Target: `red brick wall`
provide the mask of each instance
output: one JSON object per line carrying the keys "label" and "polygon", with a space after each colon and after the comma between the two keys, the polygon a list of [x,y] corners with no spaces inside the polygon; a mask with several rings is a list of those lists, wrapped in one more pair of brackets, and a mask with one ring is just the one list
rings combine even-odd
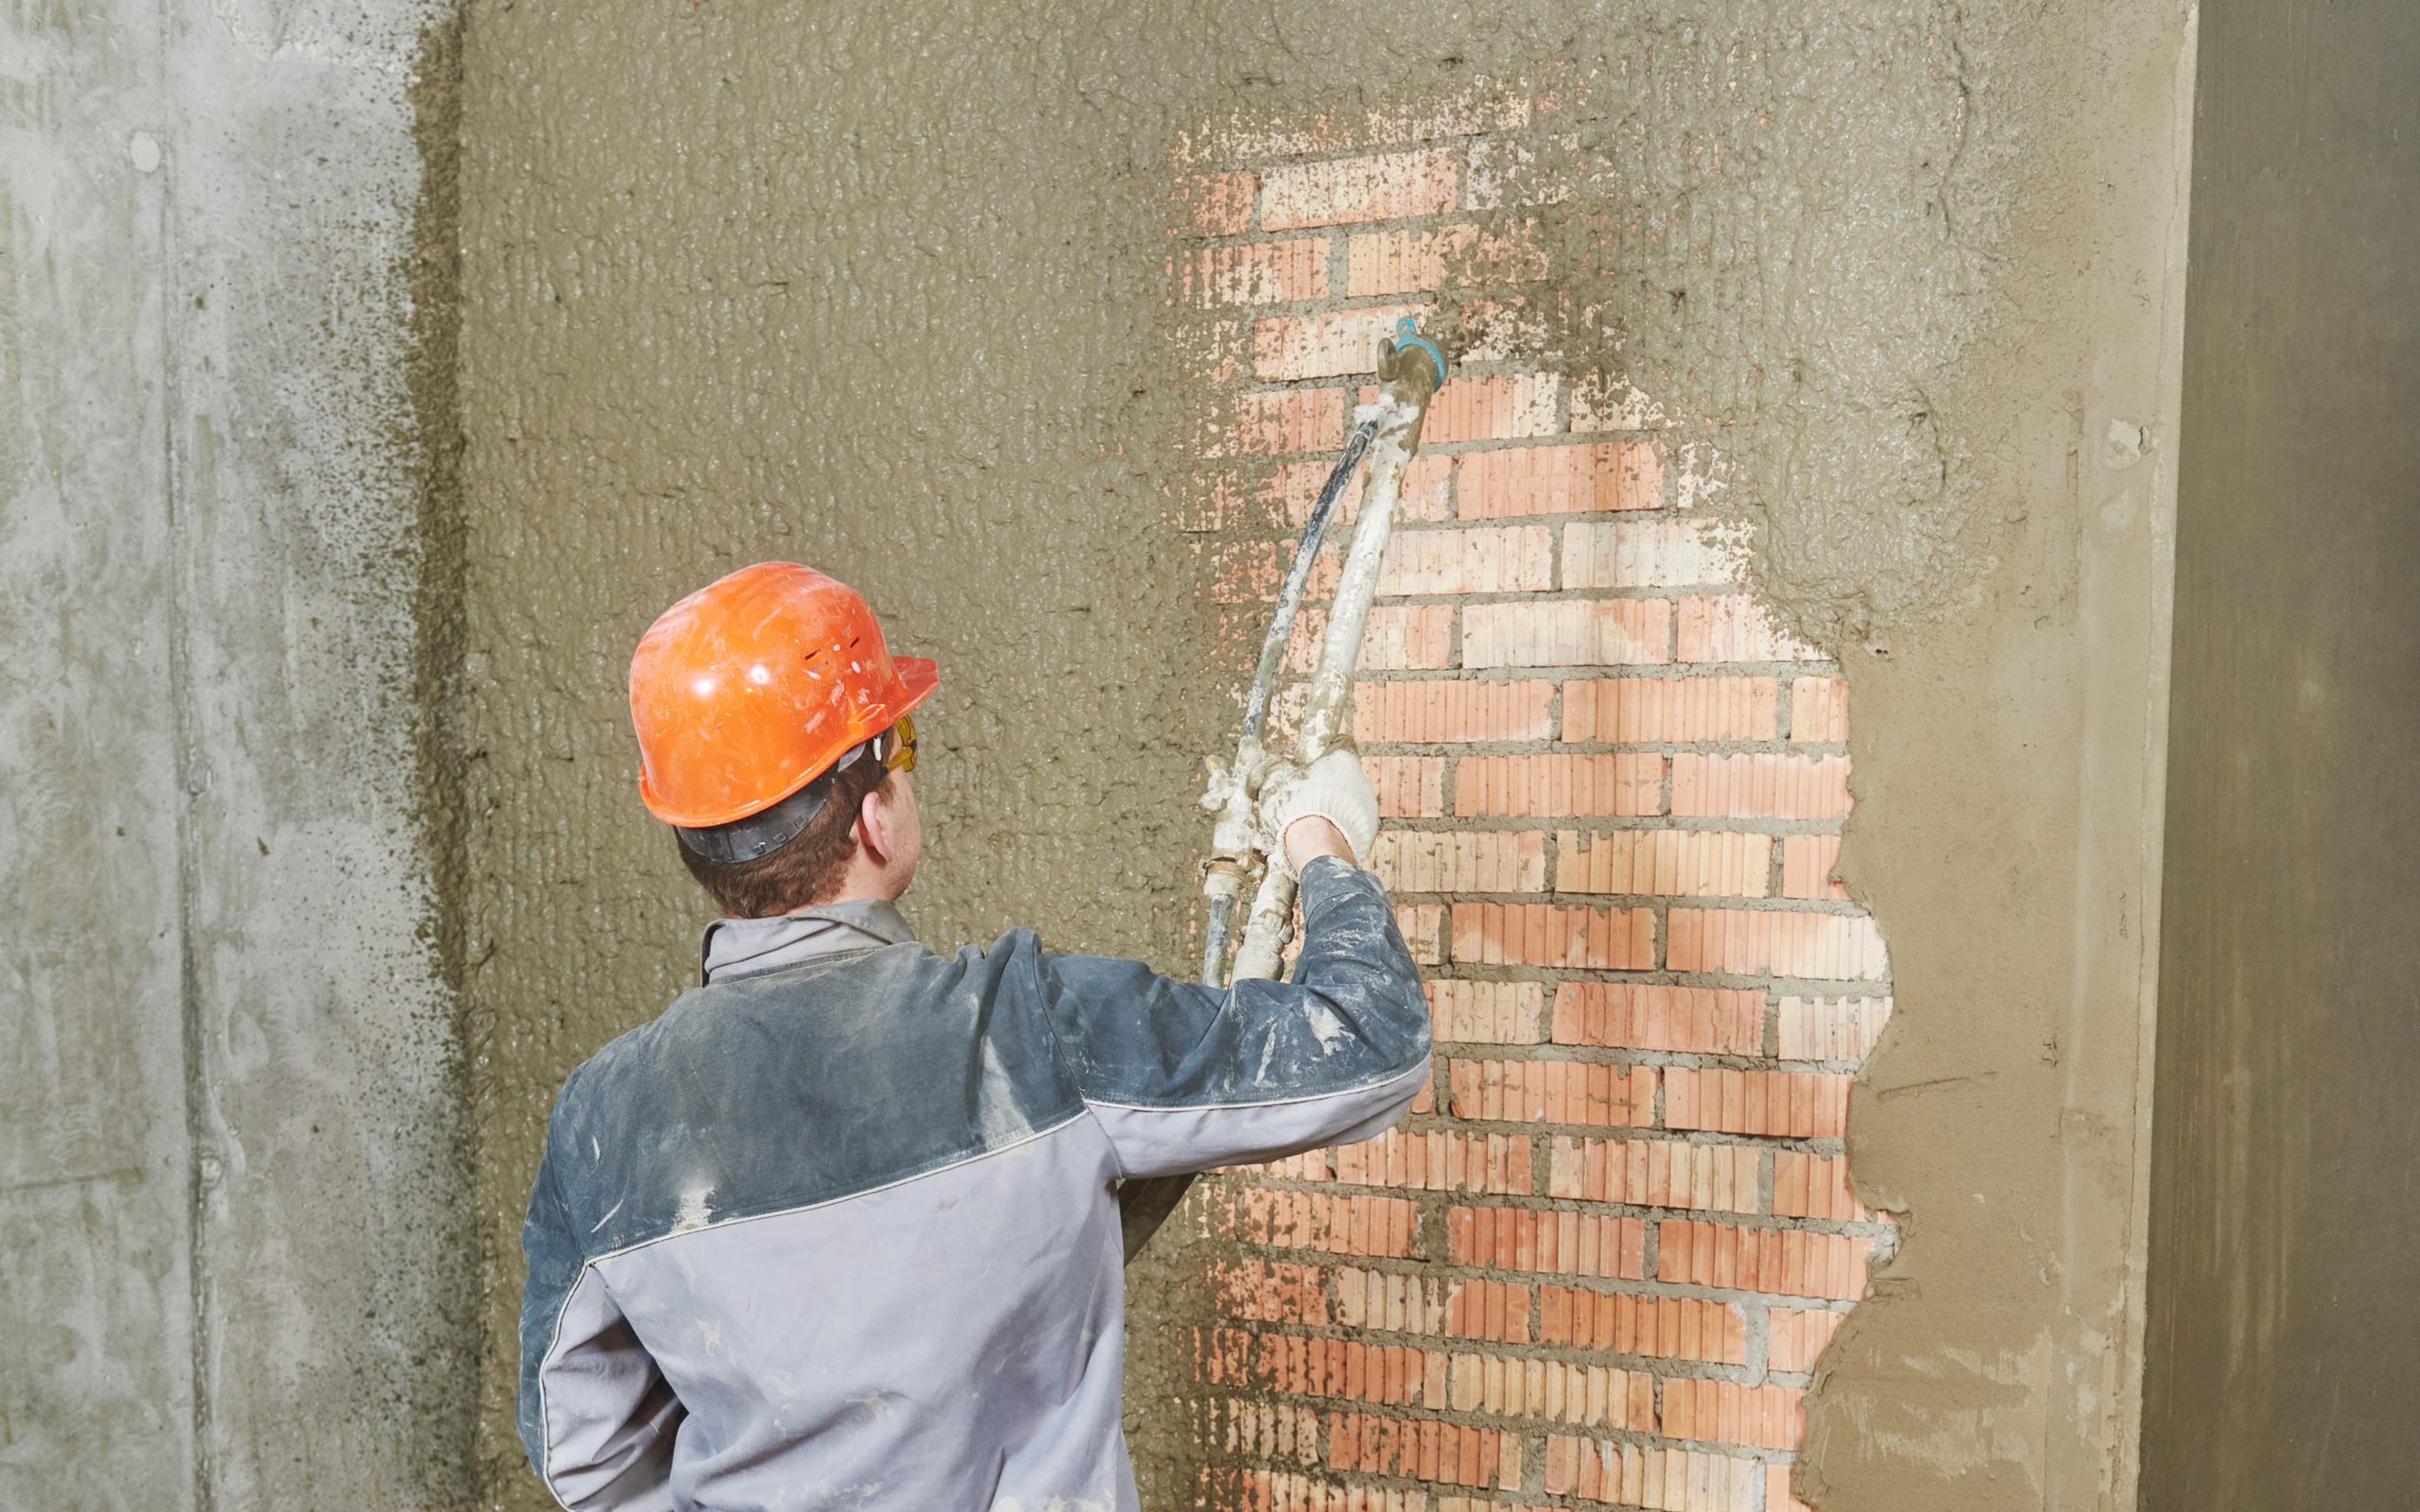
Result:
{"label": "red brick wall", "polygon": [[[1851,1194],[1841,1145],[1851,1077],[1889,1014],[1888,961],[1874,923],[1829,879],[1849,801],[1844,687],[1834,665],[1768,623],[1705,508],[1717,426],[1673,427],[1625,375],[1523,362],[1510,341],[1463,364],[1432,410],[1374,614],[1354,728],[1391,817],[1374,860],[1430,976],[1439,1049],[1432,1092],[1385,1139],[1204,1183],[1180,1217],[1202,1321],[1173,1325],[1197,1505],[1265,1509],[1476,1509],[1609,1504],[1707,1512],[1783,1510],[1809,1373],[1891,1232]],[[1175,525],[1215,558],[1235,651],[1248,645],[1383,333],[1458,281],[1509,304],[1552,285],[1539,221],[1506,221],[1504,172],[1556,129],[1552,98],[1515,90],[1306,123],[1240,124],[1203,132],[1180,151],[1172,296],[1190,315],[1218,421]],[[1591,214],[1587,194],[1530,181],[1540,215]],[[1323,618],[1309,612],[1297,661],[1305,665]]]}

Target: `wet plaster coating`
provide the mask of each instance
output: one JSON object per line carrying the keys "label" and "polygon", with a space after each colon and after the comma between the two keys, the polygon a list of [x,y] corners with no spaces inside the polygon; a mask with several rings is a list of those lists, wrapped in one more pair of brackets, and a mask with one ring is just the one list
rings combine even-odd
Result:
{"label": "wet plaster coating", "polygon": [[[1898,1016],[1856,1100],[1849,1151],[1864,1200],[1903,1216],[1907,1238],[1819,1373],[1801,1492],[1825,1507],[2118,1506],[2131,1499],[2145,948],[2152,907],[2181,173],[2187,12],[2169,5],[1512,6],[1481,15],[1367,4],[1300,12],[1226,6],[565,9],[482,0],[468,11],[463,72],[463,662],[446,714],[461,803],[460,950],[480,1147],[482,1479],[492,1505],[545,1505],[510,1434],[518,1223],[549,1101],[564,1072],[690,981],[706,907],[637,803],[621,679],[630,645],[662,606],[720,572],[767,557],[804,558],[869,593],[900,648],[942,662],[917,782],[932,838],[908,913],[936,946],[1033,924],[1053,946],[1189,959],[1200,757],[1230,741],[1247,647],[1223,643],[1170,501],[1231,412],[1198,375],[1250,327],[1179,314],[1165,279],[1168,196],[1230,133],[1283,120],[1344,152],[1433,139],[1491,182],[1490,229],[1538,227],[1549,270],[1517,309],[1447,301],[1434,318],[1473,361],[1550,359],[1728,428],[1722,446],[1686,460],[1697,500],[1748,525],[1758,583],[1787,624],[1839,653],[1855,686],[1857,799],[1843,870],[1893,945]],[[1483,127],[1407,122],[1401,103],[1451,90],[1486,103],[1550,95],[1572,121],[1564,162],[1489,162]],[[1131,1402],[1135,1449],[1155,1505],[1185,1495],[1195,1434],[1143,1359]],[[1186,1250],[1171,1243],[1137,1277],[1134,1338],[1186,1312]]]}
{"label": "wet plaster coating", "polygon": [[430,9],[415,4],[268,6],[235,2],[18,9],[0,33],[0,619],[10,652],[0,674],[0,883],[12,915],[0,938],[0,1225],[10,1237],[0,1307],[0,1505],[453,1508],[467,1495],[471,1359],[464,1103],[454,1022],[436,957],[416,608],[428,431],[405,385],[415,335],[409,261],[422,183],[409,90]]}

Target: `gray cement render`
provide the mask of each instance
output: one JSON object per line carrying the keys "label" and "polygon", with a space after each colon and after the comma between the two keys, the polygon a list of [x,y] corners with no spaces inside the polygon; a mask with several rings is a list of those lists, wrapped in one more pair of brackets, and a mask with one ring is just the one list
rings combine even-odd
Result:
{"label": "gray cement render", "polygon": [[403,0],[347,5],[99,1],[11,10],[0,24],[0,890],[14,902],[0,945],[0,1219],[9,1238],[0,1301],[0,1506],[422,1508],[461,1505],[468,1353],[458,1052],[436,949],[417,679],[424,452],[404,382],[412,336],[407,273],[422,174],[407,91],[431,9]]}

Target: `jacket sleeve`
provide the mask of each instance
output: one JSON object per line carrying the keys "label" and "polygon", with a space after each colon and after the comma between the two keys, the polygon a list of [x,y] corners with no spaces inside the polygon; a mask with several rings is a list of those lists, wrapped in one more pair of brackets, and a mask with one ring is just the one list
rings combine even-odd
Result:
{"label": "jacket sleeve", "polygon": [[583,1258],[557,1184],[552,1155],[542,1164],[525,1222],[523,1246],[528,1264],[521,1318],[521,1363],[516,1423],[529,1461],[558,1503],[578,1512],[672,1512],[668,1483],[674,1438],[684,1415],[683,1406],[606,1288],[600,1273]]}
{"label": "jacket sleeve", "polygon": [[1123,1177],[1147,1177],[1270,1160],[1306,1149],[1370,1139],[1396,1123],[1429,1081],[1431,1035],[1427,1005],[1416,968],[1377,880],[1337,858],[1321,858],[1303,873],[1304,942],[1291,982],[1246,980],[1224,989],[1176,981],[1132,961],[1046,954],[1039,958],[1046,1003],[1082,1097],[1113,1143]]}

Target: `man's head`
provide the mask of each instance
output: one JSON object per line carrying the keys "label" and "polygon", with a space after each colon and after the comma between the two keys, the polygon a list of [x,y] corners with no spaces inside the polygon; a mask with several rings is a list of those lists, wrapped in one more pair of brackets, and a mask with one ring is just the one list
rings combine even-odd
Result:
{"label": "man's head", "polygon": [[650,811],[676,828],[684,864],[728,913],[762,918],[848,898],[896,898],[911,882],[921,851],[921,822],[906,774],[915,759],[911,711],[938,686],[932,662],[890,656],[869,606],[846,586],[803,566],[769,562],[730,576],[673,606],[643,637],[631,666],[631,706],[642,753],[641,794]]}

